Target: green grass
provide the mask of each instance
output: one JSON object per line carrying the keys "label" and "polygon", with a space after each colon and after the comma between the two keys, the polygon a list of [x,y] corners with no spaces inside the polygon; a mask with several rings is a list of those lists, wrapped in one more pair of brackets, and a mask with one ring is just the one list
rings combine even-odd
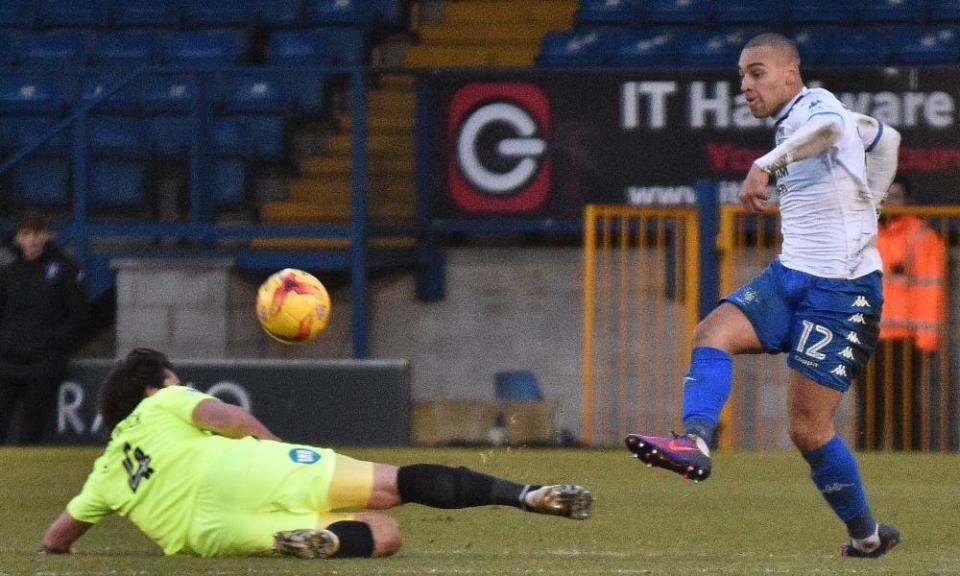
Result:
{"label": "green grass", "polygon": [[899,525],[905,540],[895,552],[879,560],[841,560],[834,556],[845,531],[810,483],[806,464],[794,453],[757,453],[717,454],[712,479],[700,485],[681,481],[671,473],[644,468],[622,451],[560,450],[498,450],[464,449],[342,450],[350,456],[399,464],[429,461],[464,466],[522,481],[551,483],[575,481],[590,486],[596,498],[595,517],[583,522],[529,514],[502,507],[445,511],[410,505],[391,512],[404,526],[404,547],[391,559],[307,561],[284,558],[206,559],[162,556],[159,550],[122,518],[110,518],[87,533],[71,556],[40,556],[35,551],[46,527],[80,486],[97,451],[84,448],[0,449],[0,575],[136,576],[183,574],[255,576],[307,574],[366,575],[562,575],[704,574],[709,575],[960,574],[960,458],[955,454],[860,454],[861,467],[876,516]]}

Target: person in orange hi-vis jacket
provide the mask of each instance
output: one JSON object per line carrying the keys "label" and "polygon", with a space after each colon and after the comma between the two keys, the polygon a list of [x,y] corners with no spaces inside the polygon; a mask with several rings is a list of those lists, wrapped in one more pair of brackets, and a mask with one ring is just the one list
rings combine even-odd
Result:
{"label": "person in orange hi-vis jacket", "polygon": [[[865,430],[864,448],[892,448],[907,449],[921,447],[929,428],[923,425],[923,403],[930,404],[929,387],[933,380],[935,364],[930,357],[939,349],[944,315],[944,284],[946,269],[946,252],[943,239],[925,220],[912,214],[881,215],[877,243],[884,262],[883,286],[884,300],[879,336],[880,342],[875,359],[873,430]],[[904,206],[911,202],[911,188],[907,180],[899,176],[889,188],[884,204],[888,206]],[[892,356],[892,362],[887,363],[886,356]]]}

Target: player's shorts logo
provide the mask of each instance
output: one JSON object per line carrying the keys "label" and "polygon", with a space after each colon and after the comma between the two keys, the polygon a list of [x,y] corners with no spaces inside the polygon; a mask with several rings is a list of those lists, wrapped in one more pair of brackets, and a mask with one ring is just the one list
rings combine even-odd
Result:
{"label": "player's shorts logo", "polygon": [[453,145],[449,150],[450,191],[454,200],[462,209],[474,212],[490,212],[511,213],[531,211],[540,206],[546,198],[550,185],[550,161],[546,153],[546,139],[550,131],[550,107],[545,95],[536,85],[527,83],[471,83],[460,89],[451,100],[448,122],[448,135]]}
{"label": "player's shorts logo", "polygon": [[321,459],[321,455],[313,450],[305,448],[295,448],[290,450],[289,455],[290,459],[295,463],[306,464],[313,464]]}

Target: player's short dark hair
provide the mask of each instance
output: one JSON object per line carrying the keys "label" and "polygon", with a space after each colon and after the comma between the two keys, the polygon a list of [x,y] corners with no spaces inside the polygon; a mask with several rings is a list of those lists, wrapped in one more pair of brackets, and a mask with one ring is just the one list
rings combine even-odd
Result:
{"label": "player's short dark hair", "polygon": [[45,214],[35,209],[30,208],[22,211],[19,215],[17,220],[15,229],[17,232],[26,231],[41,232],[49,229],[50,223],[49,217]]}
{"label": "player's short dark hair", "polygon": [[166,370],[172,370],[172,365],[165,354],[149,348],[136,348],[114,367],[103,382],[100,392],[100,412],[107,430],[112,430],[117,424],[128,416],[144,398],[145,389],[149,387],[161,388],[166,377]]}
{"label": "player's short dark hair", "polygon": [[752,38],[744,45],[743,49],[762,47],[770,47],[782,52],[797,63],[798,67],[801,61],[799,51],[795,43],[784,35],[777,33],[770,32],[757,35]]}

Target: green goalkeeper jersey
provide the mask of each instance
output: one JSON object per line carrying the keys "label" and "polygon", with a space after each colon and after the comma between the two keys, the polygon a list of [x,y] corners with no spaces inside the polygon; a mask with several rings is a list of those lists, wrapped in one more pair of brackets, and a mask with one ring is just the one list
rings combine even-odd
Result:
{"label": "green goalkeeper jersey", "polygon": [[191,525],[197,520],[194,505],[200,484],[210,466],[240,442],[211,434],[192,423],[192,414],[199,402],[213,397],[186,386],[171,386],[160,390],[140,402],[133,412],[116,426],[103,453],[97,460],[80,494],[69,502],[67,509],[71,516],[80,521],[94,523],[112,512],[117,512],[129,519],[169,554],[194,551],[186,549]]}

